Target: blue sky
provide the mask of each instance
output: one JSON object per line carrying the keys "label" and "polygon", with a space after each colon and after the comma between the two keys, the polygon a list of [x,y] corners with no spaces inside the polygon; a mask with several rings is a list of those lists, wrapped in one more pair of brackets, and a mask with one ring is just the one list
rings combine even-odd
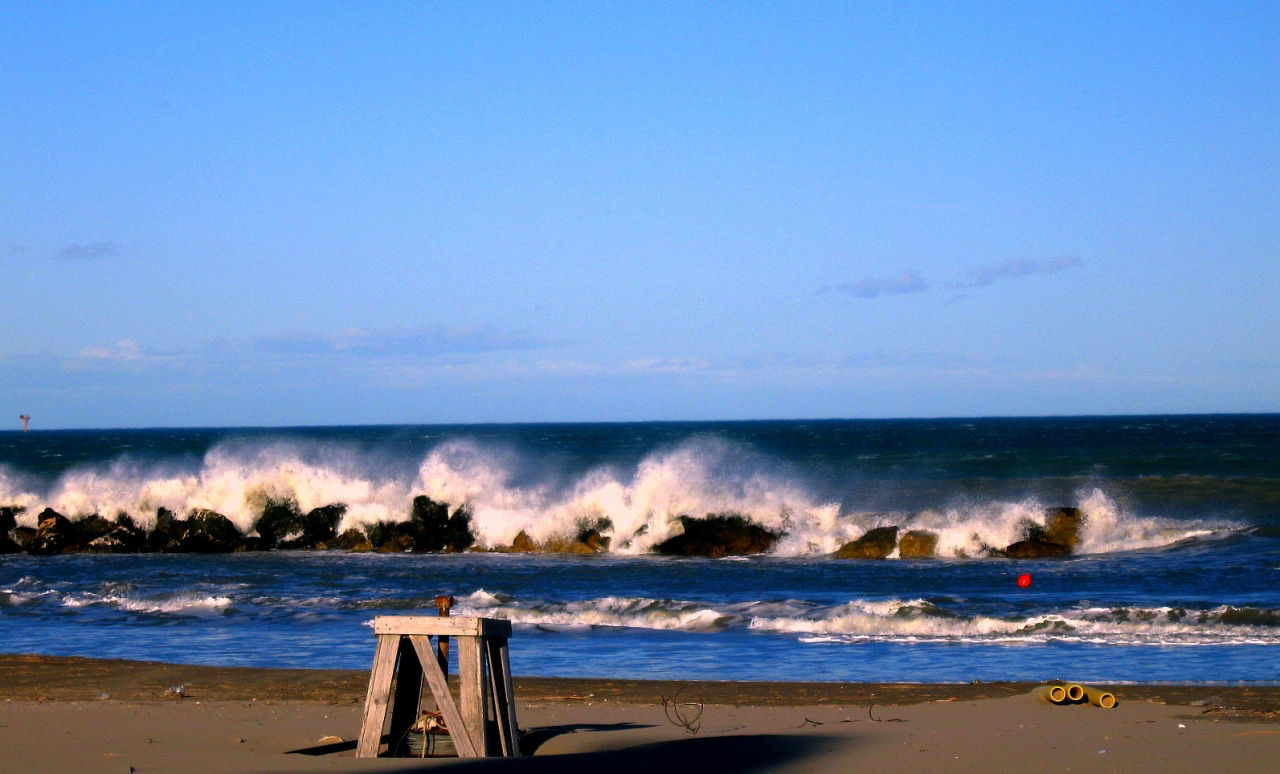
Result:
{"label": "blue sky", "polygon": [[1280,7],[1273,3],[236,3],[0,3],[0,249],[5,303],[0,308],[0,407],[41,427],[943,416],[1278,411],[1280,406]]}

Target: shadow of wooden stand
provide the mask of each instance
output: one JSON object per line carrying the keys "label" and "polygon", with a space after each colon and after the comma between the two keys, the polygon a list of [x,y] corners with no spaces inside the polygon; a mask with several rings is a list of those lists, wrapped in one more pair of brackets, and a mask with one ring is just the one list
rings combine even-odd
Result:
{"label": "shadow of wooden stand", "polygon": [[[509,666],[508,641],[511,634],[510,621],[484,618],[409,616],[378,616],[372,621],[377,644],[355,757],[377,757],[381,752],[384,727],[390,743],[388,753],[394,754],[396,746],[419,718],[425,683],[442,714],[459,758],[520,757],[514,697]],[[455,700],[447,684],[448,658],[448,639],[458,639],[459,701]],[[439,650],[431,644],[434,636]],[[393,676],[396,688],[392,697]]]}

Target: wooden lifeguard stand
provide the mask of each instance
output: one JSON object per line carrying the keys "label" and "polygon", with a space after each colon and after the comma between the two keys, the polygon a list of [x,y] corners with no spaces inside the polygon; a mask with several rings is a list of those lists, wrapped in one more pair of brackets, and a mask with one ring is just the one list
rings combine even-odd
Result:
{"label": "wooden lifeguard stand", "polygon": [[[509,666],[508,639],[511,635],[511,622],[493,618],[447,617],[447,608],[442,608],[443,617],[415,616],[377,616],[373,621],[377,644],[355,757],[378,757],[388,714],[391,721],[387,732],[392,749],[419,718],[424,682],[440,710],[459,758],[520,756],[515,704]],[[449,637],[458,638],[459,701],[455,701],[447,682]],[[397,677],[394,698],[391,694],[393,676]]]}

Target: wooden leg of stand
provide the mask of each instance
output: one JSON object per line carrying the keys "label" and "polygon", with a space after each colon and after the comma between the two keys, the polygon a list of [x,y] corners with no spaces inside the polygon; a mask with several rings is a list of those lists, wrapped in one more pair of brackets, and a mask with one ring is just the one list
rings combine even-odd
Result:
{"label": "wooden leg of stand", "polygon": [[496,643],[492,638],[483,638],[484,653],[487,664],[487,692],[492,702],[494,722],[498,737],[498,747],[494,752],[504,757],[511,757],[511,738],[506,721],[506,705],[504,699],[500,663]]}
{"label": "wooden leg of stand", "polygon": [[480,637],[466,636],[457,638],[458,646],[461,712],[464,724],[479,755],[484,756],[488,754],[484,694],[484,679]]}
{"label": "wooden leg of stand", "polygon": [[520,757],[520,724],[516,719],[516,689],[511,683],[511,655],[507,646],[507,637],[502,637],[498,642],[498,662],[502,671],[502,686],[507,708],[506,714],[507,732],[512,739],[511,752],[511,757]]}
{"label": "wooden leg of stand", "polygon": [[394,674],[399,639],[399,635],[378,635],[375,654],[365,706],[360,735],[357,746],[356,757],[377,757],[381,743],[382,731],[387,712],[392,678]]}

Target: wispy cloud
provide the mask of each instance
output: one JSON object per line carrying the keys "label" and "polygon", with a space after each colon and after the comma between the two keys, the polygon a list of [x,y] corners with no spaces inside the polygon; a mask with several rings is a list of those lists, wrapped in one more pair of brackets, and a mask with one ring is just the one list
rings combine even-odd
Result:
{"label": "wispy cloud", "polygon": [[125,338],[113,345],[107,346],[89,346],[81,349],[77,354],[77,358],[93,361],[117,361],[124,362],[139,361],[145,358],[140,346],[135,340]]}
{"label": "wispy cloud", "polygon": [[277,355],[308,355],[356,358],[369,357],[430,357],[440,355],[540,349],[561,346],[567,342],[480,326],[460,326],[437,325],[420,328],[389,331],[352,328],[329,334],[302,334],[259,337],[248,342],[249,348],[262,353]]}
{"label": "wispy cloud", "polygon": [[884,278],[867,278],[853,282],[847,282],[837,285],[836,289],[853,295],[860,298],[870,299],[885,295],[902,295],[922,292],[929,289],[930,285],[919,273],[912,271],[905,271],[893,276]]}
{"label": "wispy cloud", "polygon": [[518,353],[562,347],[566,342],[491,328],[442,325],[396,331],[349,329],[334,333],[308,333],[219,340],[174,347],[149,348],[128,337],[111,344],[92,344],[61,360],[64,369],[71,371],[114,369],[151,370],[193,374],[226,371],[253,373],[361,374],[390,369],[426,368],[433,373],[497,367],[492,360],[481,357],[488,353]]}
{"label": "wispy cloud", "polygon": [[[976,266],[967,270],[961,279],[936,283],[927,279],[915,271],[904,271],[888,277],[865,279],[820,287],[818,293],[828,293],[834,289],[864,299],[873,299],[878,297],[919,293],[938,287],[955,290],[988,286],[1002,280],[1023,278],[1065,271],[1079,265],[1080,259],[1073,256],[1064,256],[1047,260],[1015,259],[999,263]],[[949,305],[966,297],[962,294],[949,297],[945,303]]]}
{"label": "wispy cloud", "polygon": [[57,253],[58,258],[66,260],[88,260],[112,257],[119,254],[119,246],[114,240],[94,243],[72,243],[60,249]]}
{"label": "wispy cloud", "polygon": [[672,358],[641,358],[625,361],[622,366],[623,371],[631,373],[667,374],[703,372],[711,368],[711,363],[705,359],[681,357]]}
{"label": "wispy cloud", "polygon": [[975,267],[968,271],[971,286],[983,286],[990,285],[1000,280],[1024,278],[1037,275],[1055,273],[1072,268],[1080,264],[1080,259],[1073,256],[1065,256],[1043,261],[1031,259],[1016,259],[994,264]]}

